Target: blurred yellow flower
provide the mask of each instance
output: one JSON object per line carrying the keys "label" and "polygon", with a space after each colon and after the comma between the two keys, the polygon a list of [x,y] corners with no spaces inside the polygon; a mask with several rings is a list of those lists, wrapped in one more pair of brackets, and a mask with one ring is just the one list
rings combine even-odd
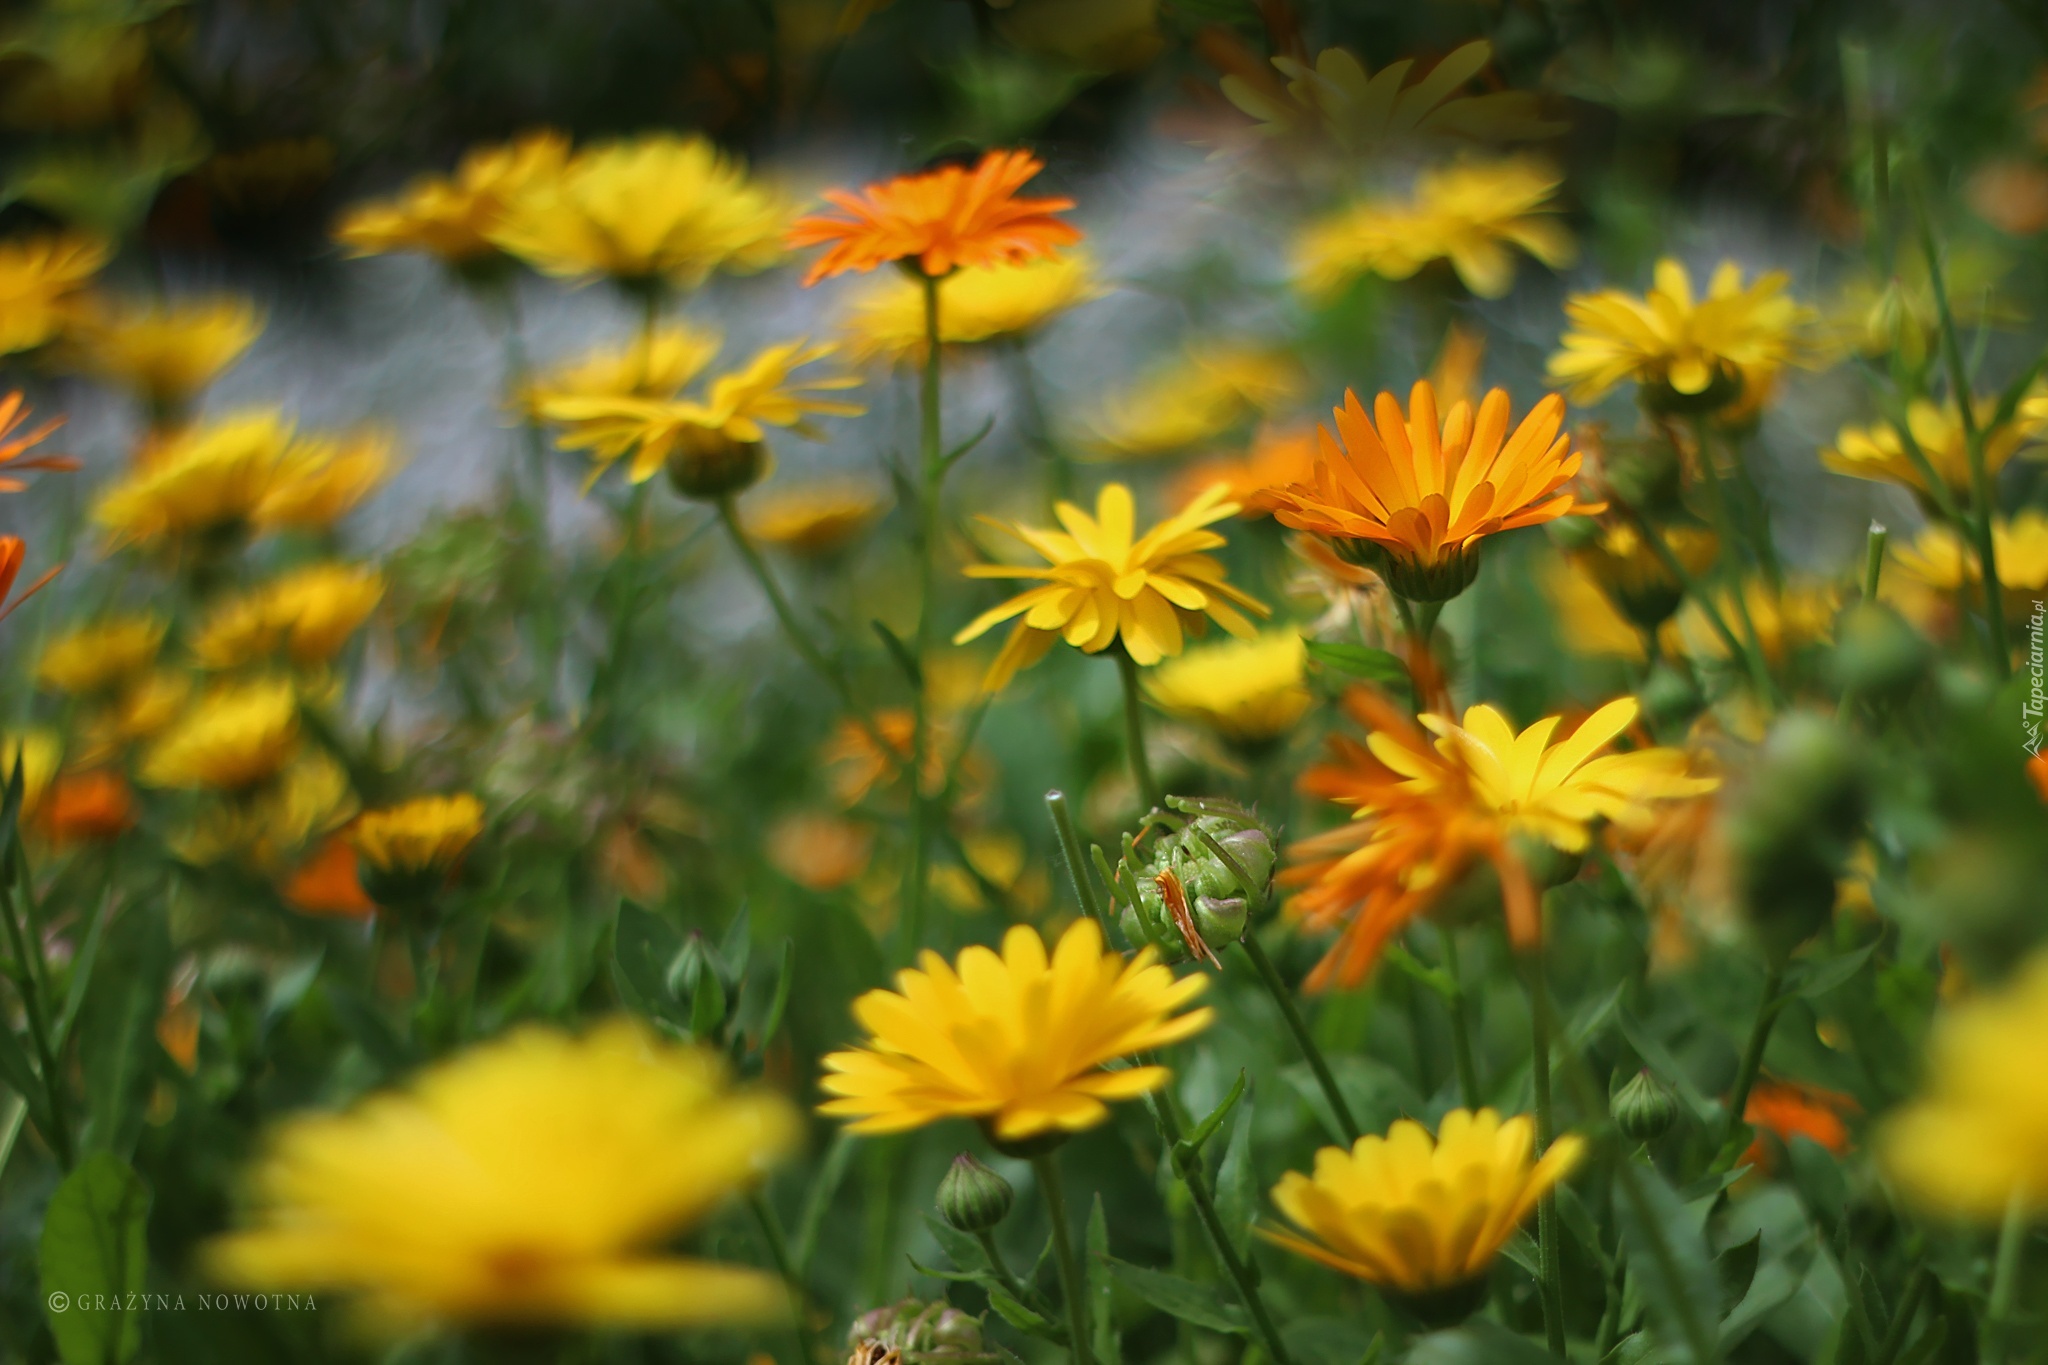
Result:
{"label": "blurred yellow flower", "polygon": [[[1539,583],[1552,609],[1552,619],[1561,642],[1574,654],[1591,657],[1615,657],[1639,661],[1648,658],[1643,631],[1624,615],[1581,557],[1560,555],[1545,560],[1539,572]],[[1680,638],[1669,620],[1657,629],[1660,647],[1675,653],[1680,649]]]}
{"label": "blurred yellow flower", "polygon": [[313,844],[343,826],[360,808],[342,765],[323,749],[302,747],[275,773],[255,787],[229,791],[206,805],[169,841],[172,852],[189,864],[202,866],[234,861],[270,876],[281,875],[296,867]]}
{"label": "blurred yellow flower", "polygon": [[1462,593],[1478,573],[1478,543],[1493,533],[1603,510],[1604,505],[1581,502],[1567,486],[1582,463],[1563,432],[1564,404],[1556,395],[1547,395],[1509,432],[1510,401],[1504,389],[1491,389],[1477,408],[1459,401],[1440,419],[1433,384],[1422,379],[1413,386],[1406,415],[1392,393],[1379,393],[1370,418],[1354,391],[1347,389],[1343,406],[1332,410],[1337,436],[1320,427],[1314,476],[1269,494],[1276,521],[1326,539],[1340,556],[1382,572],[1393,591],[1411,600],[1443,601]]}
{"label": "blurred yellow flower", "polygon": [[1308,380],[1299,362],[1283,350],[1237,342],[1201,342],[1189,344],[1182,355],[1148,372],[1126,391],[1108,396],[1088,423],[1090,444],[1103,453],[1127,456],[1151,456],[1169,453],[1220,436],[1256,413],[1269,412],[1289,404],[1305,392]]}
{"label": "blurred yellow flower", "polygon": [[305,1114],[280,1126],[254,1174],[257,1204],[248,1228],[212,1242],[205,1257],[215,1279],[252,1290],[331,1289],[355,1293],[370,1320],[396,1334],[434,1323],[552,1323],[660,1328],[769,1319],[786,1310],[782,1284],[760,1271],[671,1256],[662,1248],[728,1196],[753,1184],[800,1136],[798,1118],[782,1098],[762,1091],[731,1091],[725,1064],[709,1050],[663,1041],[638,1022],[615,1018],[577,1038],[533,1024],[426,1070],[404,1090],[379,1093],[344,1114]]}
{"label": "blurred yellow flower", "polygon": [[508,189],[502,211],[483,227],[487,240],[546,274],[574,279],[599,277],[694,287],[714,270],[747,271],[770,265],[781,255],[780,237],[790,213],[784,200],[749,179],[743,167],[701,135],[658,134],[585,147],[559,169]]}
{"label": "blurred yellow flower", "polygon": [[601,346],[541,374],[528,385],[522,398],[527,411],[538,420],[547,403],[564,398],[616,398],[671,399],[714,358],[721,345],[718,333],[684,323],[669,323],[638,331],[624,346]]}
{"label": "blurred yellow flower", "polygon": [[335,238],[355,257],[399,251],[424,251],[451,266],[461,266],[496,253],[488,233],[504,212],[509,198],[560,173],[569,158],[569,141],[558,133],[543,131],[507,143],[469,149],[451,177],[421,176],[395,197],[359,204],[345,214],[335,229]]}
{"label": "blurred yellow flower", "polygon": [[[1995,560],[2008,619],[2017,623],[2032,613],[2030,597],[2048,591],[2048,514],[2029,507],[2010,519],[1994,518],[1992,530]],[[1976,546],[1950,526],[1928,526],[1909,544],[1893,544],[1892,557],[1899,570],[1913,583],[1936,592],[1953,594],[1966,583],[1974,585],[1982,580]]]}
{"label": "blurred yellow flower", "polygon": [[864,1047],[826,1055],[820,1088],[833,1096],[819,1112],[855,1120],[848,1128],[855,1133],[897,1133],[951,1117],[975,1118],[999,1144],[1085,1130],[1109,1117],[1104,1101],[1131,1098],[1156,1090],[1170,1078],[1166,1068],[1150,1064],[1106,1072],[1102,1064],[1183,1040],[1207,1027],[1214,1013],[1206,1007],[1175,1015],[1207,985],[1200,973],[1176,980],[1148,946],[1131,958],[1104,948],[1097,924],[1084,916],[1067,927],[1050,959],[1037,929],[1021,924],[1008,929],[1000,955],[983,945],[966,948],[953,966],[926,949],[917,968],[897,972],[898,991],[872,990],[854,1001],[854,1013],[869,1036]]}
{"label": "blurred yellow flower", "polygon": [[1317,1153],[1313,1177],[1289,1171],[1270,1193],[1276,1207],[1309,1237],[1260,1228],[1267,1240],[1353,1277],[1408,1295],[1427,1294],[1478,1281],[1541,1197],[1568,1175],[1584,1154],[1586,1144],[1575,1134],[1562,1135],[1538,1158],[1534,1154],[1535,1122],[1526,1113],[1503,1121],[1493,1109],[1454,1110],[1445,1115],[1435,1139],[1414,1120],[1398,1120],[1385,1136],[1363,1135],[1350,1150],[1327,1146]]}
{"label": "blurred yellow flower", "polygon": [[[1783,662],[1788,655],[1829,638],[1840,603],[1838,590],[1830,584],[1792,579],[1776,590],[1764,580],[1752,578],[1743,583],[1741,602],[1725,587],[1715,588],[1713,600],[1722,620],[1741,640],[1747,633],[1743,618],[1745,610],[1766,660],[1774,665]],[[1688,601],[1676,621],[1686,653],[1699,660],[1726,660],[1727,646],[1697,603]]]}
{"label": "blurred yellow flower", "polygon": [[279,773],[297,750],[299,742],[299,700],[291,684],[281,680],[259,680],[223,687],[200,698],[186,715],[154,743],[141,762],[141,778],[148,786],[241,791],[261,784]]}
{"label": "blurred yellow flower", "polygon": [[[939,325],[942,344],[965,344],[1024,334],[1064,311],[1104,294],[1087,253],[1079,250],[1062,255],[1040,258],[1024,264],[962,267],[940,281]],[[926,335],[924,287],[901,273],[877,279],[854,298],[842,322],[842,331],[850,358],[859,363],[879,359],[894,363],[923,363]]]}
{"label": "blurred yellow flower", "polygon": [[17,765],[21,768],[23,783],[22,811],[34,812],[62,766],[63,741],[55,732],[47,729],[34,729],[23,734],[0,737],[0,786],[10,782]]}
{"label": "blurred yellow flower", "polygon": [[1656,264],[1652,289],[1642,298],[1614,289],[1570,296],[1565,309],[1572,323],[1547,366],[1552,381],[1568,384],[1573,402],[1591,403],[1628,380],[1650,390],[1653,398],[1667,406],[1690,401],[1717,408],[1736,403],[1771,382],[1786,365],[1808,363],[1814,355],[1811,331],[1817,315],[1784,293],[1789,278],[1781,272],[1766,273],[1745,287],[1738,266],[1724,261],[1713,274],[1705,298],[1695,301],[1686,267],[1667,257]]}
{"label": "blurred yellow flower", "polygon": [[[1570,556],[1587,572],[1619,610],[1634,623],[1646,629],[1658,627],[1678,609],[1683,595],[1682,585],[1632,524],[1614,521],[1599,528],[1594,537],[1570,550]],[[1687,574],[1696,580],[1717,560],[1719,549],[1718,536],[1705,526],[1677,523],[1656,527],[1656,532]]]}
{"label": "blurred yellow flower", "polygon": [[82,287],[112,257],[109,245],[80,235],[44,235],[0,240],[0,355],[30,349],[52,339],[71,315]]}
{"label": "blurred yellow flower", "polygon": [[1046,568],[983,563],[966,568],[967,577],[989,579],[1036,579],[1045,581],[979,616],[953,638],[956,645],[969,642],[1003,621],[1020,616],[984,681],[986,691],[1000,691],[1019,670],[1040,660],[1058,638],[1088,653],[1100,653],[1118,641],[1138,665],[1149,665],[1182,652],[1184,631],[1201,632],[1210,618],[1234,635],[1250,636],[1254,629],[1235,607],[1266,616],[1270,609],[1226,582],[1223,564],[1204,552],[1226,544],[1223,536],[1206,528],[1239,510],[1215,487],[1134,540],[1134,503],[1128,487],[1112,482],[1099,491],[1095,516],[1064,500],[1054,508],[1064,532],[981,518],[987,524],[1014,537],[1047,560]]}
{"label": "blurred yellow flower", "polygon": [[135,682],[154,664],[166,633],[166,621],[152,615],[119,615],[107,617],[67,632],[46,645],[37,663],[37,681],[41,687],[71,695],[90,696],[122,689]]}
{"label": "blurred yellow flower", "polygon": [[402,875],[429,873],[445,874],[453,869],[484,828],[484,806],[474,795],[462,793],[416,798],[396,806],[364,812],[348,834],[361,860],[379,873]]}
{"label": "blurred yellow flower", "polygon": [[755,539],[803,557],[818,559],[831,557],[865,532],[882,514],[887,504],[879,490],[867,482],[843,479],[828,479],[768,488],[750,498],[743,508],[745,528]]}
{"label": "blurred yellow flower", "polygon": [[1914,1204],[1939,1212],[1996,1222],[2015,1199],[2030,1216],[2048,1211],[2048,1107],[2041,1104],[2042,1078],[2048,1074],[2048,958],[2038,954],[2023,964],[2006,987],[1948,1006],[1937,1015],[1925,1053],[1925,1081],[1920,1095],[1893,1113],[1880,1130],[1875,1146],[1884,1170]]}
{"label": "blurred yellow flower", "polygon": [[1469,291],[1482,298],[1502,298],[1514,284],[1515,262],[1509,247],[1517,247],[1554,269],[1568,266],[1578,258],[1575,241],[1556,215],[1562,207],[1553,199],[1563,179],[1553,167],[1531,158],[1516,157],[1484,161],[1470,160],[1421,172],[1410,200],[1366,199],[1307,225],[1294,248],[1299,287],[1313,298],[1328,299],[1360,275],[1371,272],[1393,280],[1407,279],[1433,261],[1446,260]]}
{"label": "blurred yellow flower", "polygon": [[330,661],[382,600],[383,577],[375,568],[326,562],[299,569],[214,607],[192,641],[192,653],[203,667],[222,671],[261,662],[281,653],[301,667]]}
{"label": "blurred yellow flower", "polygon": [[184,713],[192,691],[192,681],[184,674],[160,669],[145,674],[122,688],[106,708],[86,725],[94,749],[117,751],[132,743],[158,735]]}
{"label": "blurred yellow flower", "polygon": [[327,528],[360,504],[388,478],[396,466],[393,439],[387,432],[372,428],[339,435],[325,433],[299,436],[290,447],[279,478],[258,510],[258,523],[265,527]]}
{"label": "blurred yellow flower", "polygon": [[1305,682],[1306,647],[1301,636],[1291,629],[1262,634],[1250,640],[1229,641],[1193,649],[1153,670],[1145,678],[1145,690],[1155,704],[1172,715],[1201,724],[1230,740],[1249,743],[1271,741],[1290,731],[1313,704]]}
{"label": "blurred yellow flower", "polygon": [[[1822,464],[1833,471],[1854,477],[1893,483],[1925,496],[1932,490],[1897,429],[1887,422],[1865,427],[1846,425],[1839,431],[1835,446],[1821,451]],[[1938,404],[1918,398],[1908,405],[1905,427],[1929,466],[1953,497],[1967,500],[1972,484],[1968,447],[1959,407],[1953,400]],[[2013,455],[2048,432],[2048,411],[2023,403],[2012,421],[1986,431],[1996,413],[1996,400],[1974,399],[1972,414],[1982,432],[1986,476],[1994,478]]]}
{"label": "blurred yellow flower", "polygon": [[234,364],[263,330],[262,315],[251,302],[230,295],[163,302],[89,300],[66,325],[68,348],[80,369],[126,386],[159,409],[185,402]]}

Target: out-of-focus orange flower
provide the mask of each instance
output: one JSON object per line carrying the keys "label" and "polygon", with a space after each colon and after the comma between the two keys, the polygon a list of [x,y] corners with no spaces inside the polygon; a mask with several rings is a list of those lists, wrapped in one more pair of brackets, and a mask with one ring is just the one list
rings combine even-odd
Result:
{"label": "out-of-focus orange flower", "polygon": [[54,566],[10,602],[7,600],[24,564],[26,549],[25,543],[20,537],[0,534],[0,605],[0,621],[54,578],[63,566]]}
{"label": "out-of-focus orange flower", "polygon": [[118,837],[134,823],[135,813],[132,792],[123,776],[108,769],[95,769],[57,777],[36,809],[33,822],[35,829],[53,844],[60,846],[109,840]]}
{"label": "out-of-focus orange flower", "polygon": [[768,830],[765,842],[766,857],[775,868],[796,883],[816,892],[829,892],[847,884],[868,866],[873,844],[873,830],[836,814],[821,812],[800,812],[778,819]]}
{"label": "out-of-focus orange flower", "polygon": [[195,1072],[201,1020],[200,1010],[191,995],[197,979],[196,965],[188,962],[167,987],[163,1006],[155,1027],[156,1037],[166,1053],[188,1074]]}
{"label": "out-of-focus orange flower", "polygon": [[861,194],[830,190],[822,196],[849,216],[807,215],[791,226],[785,243],[792,248],[831,244],[805,276],[805,286],[848,271],[866,272],[888,262],[914,259],[925,277],[938,278],[959,267],[1017,264],[1052,255],[1057,248],[1080,241],[1080,230],[1052,215],[1075,207],[1072,200],[1058,197],[1020,198],[1014,193],[1043,168],[1043,163],[1027,151],[988,151],[974,168],[952,165],[868,186]]}
{"label": "out-of-focus orange flower", "polygon": [[1262,427],[1243,456],[1204,460],[1186,467],[1172,482],[1169,498],[1174,503],[1186,503],[1217,483],[1226,486],[1228,500],[1240,503],[1239,517],[1247,520],[1271,515],[1277,490],[1313,479],[1316,453],[1315,430],[1308,426]]}
{"label": "out-of-focus orange flower", "polygon": [[290,907],[306,914],[364,918],[374,915],[376,908],[358,881],[356,853],[345,831],[328,837],[309,858],[298,867],[283,887],[283,897]]}
{"label": "out-of-focus orange flower", "polygon": [[2005,158],[1984,165],[1970,177],[1965,195],[1976,214],[2002,232],[2015,236],[2029,236],[2048,228],[2048,168],[2029,160]]}
{"label": "out-of-focus orange flower", "polygon": [[2044,803],[2048,803],[2048,751],[2032,755],[2026,765],[2026,772]]}
{"label": "out-of-focus orange flower", "polygon": [[1804,1083],[1759,1078],[1750,1092],[1744,1111],[1744,1121],[1759,1130],[1757,1138],[1746,1151],[1741,1161],[1760,1170],[1770,1170],[1774,1159],[1764,1134],[1773,1135],[1781,1143],[1788,1143],[1795,1137],[1804,1136],[1830,1153],[1841,1156],[1852,1145],[1842,1115],[1860,1112],[1860,1107],[1851,1096]]}
{"label": "out-of-focus orange flower", "polygon": [[[833,792],[847,808],[857,805],[879,785],[894,785],[910,760],[914,738],[914,716],[909,708],[887,708],[872,714],[873,730],[852,718],[842,720],[820,755],[831,768]],[[920,782],[926,795],[935,795],[945,783],[950,728],[942,718],[933,722]],[[976,762],[963,764],[963,777],[971,782]]]}
{"label": "out-of-focus orange flower", "polygon": [[[0,398],[0,468],[67,471],[79,468],[78,460],[67,456],[45,455],[23,460],[23,455],[46,438],[63,424],[63,417],[51,419],[23,432],[29,421],[29,412],[22,393],[18,391]],[[26,483],[0,473],[0,492],[17,492],[26,488]]]}

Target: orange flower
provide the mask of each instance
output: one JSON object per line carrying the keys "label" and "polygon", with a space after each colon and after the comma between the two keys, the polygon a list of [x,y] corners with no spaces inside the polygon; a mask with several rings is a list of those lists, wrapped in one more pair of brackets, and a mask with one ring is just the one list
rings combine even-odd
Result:
{"label": "orange flower", "polygon": [[847,884],[867,867],[873,846],[873,831],[833,813],[805,812],[785,816],[769,827],[764,846],[770,864],[798,884],[816,892],[829,892]]}
{"label": "orange flower", "polygon": [[0,534],[0,605],[0,620],[2,620],[54,578],[62,566],[52,567],[11,602],[6,602],[25,560],[25,543],[20,537]]}
{"label": "orange flower", "polygon": [[134,803],[128,783],[117,773],[101,768],[58,777],[35,810],[33,823],[39,832],[53,844],[60,846],[115,839],[134,823]]}
{"label": "orange flower", "polygon": [[[29,415],[22,393],[18,391],[0,398],[0,466],[26,470],[76,470],[79,462],[70,457],[50,455],[24,460],[20,457],[63,424],[63,418],[51,419],[24,433],[19,429],[27,424]],[[16,479],[0,474],[0,492],[21,492],[27,485]]]}
{"label": "orange flower", "polygon": [[1293,484],[1309,482],[1315,478],[1316,452],[1315,432],[1305,427],[1263,427],[1255,436],[1250,450],[1239,457],[1204,460],[1187,468],[1173,481],[1170,501],[1186,503],[1218,483],[1228,488],[1227,498],[1240,504],[1239,517],[1249,520],[1271,514],[1279,490]]}
{"label": "orange flower", "polygon": [[848,271],[866,272],[888,262],[915,258],[925,277],[938,278],[957,268],[1026,263],[1082,239],[1079,230],[1051,215],[1074,207],[1067,198],[1019,198],[1013,193],[1043,169],[1043,162],[1026,151],[989,151],[973,169],[951,165],[869,186],[861,195],[829,190],[822,196],[851,217],[823,214],[800,217],[784,239],[790,248],[834,244],[811,266],[804,285]]}
{"label": "orange flower", "polygon": [[1852,1145],[1842,1115],[1860,1112],[1860,1107],[1851,1096],[1804,1083],[1759,1079],[1752,1089],[1745,1106],[1744,1121],[1758,1129],[1757,1138],[1746,1151],[1741,1161],[1763,1171],[1772,1168],[1772,1155],[1764,1134],[1774,1135],[1782,1144],[1802,1135],[1830,1153],[1841,1156]]}
{"label": "orange flower", "polygon": [[1510,435],[1507,391],[1492,389],[1475,412],[1468,402],[1456,402],[1440,423],[1434,384],[1422,379],[1413,386],[1407,415],[1390,392],[1379,393],[1370,419],[1354,391],[1346,390],[1345,405],[1332,411],[1339,437],[1320,427],[1314,475],[1274,494],[1274,515],[1282,524],[1325,537],[1339,553],[1383,572],[1394,591],[1413,601],[1442,601],[1458,595],[1478,573],[1477,542],[1496,532],[1549,522],[1569,514],[1604,511],[1604,504],[1583,504],[1565,487],[1582,463],[1562,428],[1565,404],[1555,395],[1545,396]]}
{"label": "orange flower", "polygon": [[344,831],[328,837],[313,855],[300,865],[281,890],[288,905],[302,913],[364,919],[374,914],[376,908],[359,883],[355,850]]}

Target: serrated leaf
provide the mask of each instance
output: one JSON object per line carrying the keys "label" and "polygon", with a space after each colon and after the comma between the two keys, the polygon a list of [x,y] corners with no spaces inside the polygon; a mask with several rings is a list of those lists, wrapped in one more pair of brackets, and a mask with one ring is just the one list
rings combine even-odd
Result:
{"label": "serrated leaf", "polygon": [[1410,673],[1405,663],[1397,656],[1387,651],[1357,644],[1337,642],[1306,641],[1306,649],[1310,657],[1324,667],[1345,675],[1402,688],[1411,686]]}
{"label": "serrated leaf", "polygon": [[1247,1335],[1250,1329],[1248,1320],[1242,1309],[1219,1299],[1216,1291],[1170,1273],[1152,1270],[1105,1256],[1105,1261],[1118,1282],[1145,1302],[1177,1319],[1218,1332]]}
{"label": "serrated leaf", "polygon": [[140,1352],[143,1315],[130,1301],[145,1288],[147,1259],[146,1226],[151,1199],[148,1187],[126,1162],[109,1151],[88,1155],[52,1194],[44,1219],[38,1260],[45,1317],[64,1365],[124,1365]]}

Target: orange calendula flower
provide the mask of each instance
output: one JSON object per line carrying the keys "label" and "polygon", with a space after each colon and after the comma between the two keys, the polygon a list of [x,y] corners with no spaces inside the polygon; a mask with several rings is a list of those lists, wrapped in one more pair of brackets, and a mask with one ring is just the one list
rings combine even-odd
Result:
{"label": "orange calendula flower", "polygon": [[1743,1119],[1757,1130],[1757,1136],[1741,1160],[1746,1164],[1768,1171],[1773,1160],[1765,1139],[1766,1132],[1788,1145],[1794,1137],[1804,1137],[1836,1156],[1849,1151],[1850,1139],[1842,1115],[1860,1112],[1860,1106],[1848,1095],[1802,1083],[1759,1078],[1747,1099]]}
{"label": "orange calendula flower", "polygon": [[1237,607],[1265,616],[1271,609],[1225,581],[1224,565],[1205,552],[1225,545],[1224,537],[1206,527],[1240,510],[1215,486],[1141,537],[1134,537],[1134,503],[1128,487],[1113,482],[1100,491],[1094,516],[1062,500],[1054,510],[1065,532],[982,519],[1016,538],[1049,561],[1047,566],[972,565],[965,570],[969,577],[1035,579],[1044,581],[976,618],[953,638],[956,645],[969,642],[1003,621],[1020,617],[984,680],[985,690],[998,691],[1021,669],[1039,661],[1058,638],[1088,653],[1100,653],[1120,640],[1134,662],[1147,666],[1181,653],[1185,632],[1201,632],[1210,618],[1234,635],[1249,638],[1255,631]]}
{"label": "orange calendula flower", "polygon": [[1405,417],[1392,393],[1379,393],[1370,418],[1353,390],[1333,413],[1338,435],[1318,430],[1319,451],[1312,477],[1273,493],[1273,516],[1283,524],[1321,536],[1341,555],[1379,570],[1396,593],[1413,601],[1444,601],[1462,592],[1478,574],[1478,542],[1498,532],[1604,510],[1604,504],[1583,503],[1565,486],[1582,464],[1562,428],[1565,404],[1557,395],[1545,396],[1510,434],[1507,391],[1492,389],[1476,409],[1460,400],[1440,422],[1434,385],[1426,380],[1416,382]]}
{"label": "orange calendula flower", "polygon": [[118,837],[135,822],[135,804],[130,786],[119,773],[106,769],[94,769],[58,776],[33,812],[32,823],[35,829],[53,844],[62,847],[80,843],[101,842]]}
{"label": "orange calendula flower", "polygon": [[1230,499],[1240,504],[1240,516],[1248,520],[1271,514],[1277,491],[1290,485],[1308,482],[1314,478],[1317,445],[1313,428],[1288,426],[1263,428],[1255,434],[1249,449],[1242,456],[1208,459],[1191,466],[1173,480],[1171,488],[1187,501],[1213,485],[1224,484]]}
{"label": "orange calendula flower", "polygon": [[1384,697],[1360,687],[1346,696],[1345,708],[1371,732],[1363,745],[1342,735],[1331,737],[1333,762],[1312,768],[1302,779],[1302,789],[1355,809],[1352,823],[1295,844],[1283,882],[1304,888],[1291,901],[1291,911],[1313,929],[1339,929],[1342,937],[1308,978],[1310,989],[1363,982],[1387,940],[1433,906],[1482,860],[1497,870],[1510,939],[1531,946],[1541,935],[1536,882],[1524,858],[1547,847],[1569,859],[1586,851],[1596,821],[1637,826],[1651,817],[1651,803],[1711,791],[1717,779],[1692,776],[1685,753],[1667,748],[1600,753],[1633,724],[1640,708],[1628,696],[1604,705],[1562,741],[1551,742],[1561,718],[1548,717],[1518,734],[1499,712],[1484,704],[1467,709],[1462,724],[1428,713],[1417,724]]}
{"label": "orange calendula flower", "polygon": [[330,836],[300,865],[283,886],[282,893],[287,904],[302,913],[365,919],[375,914],[377,908],[360,884],[355,847],[345,831]]}
{"label": "orange calendula flower", "polygon": [[1052,215],[1075,207],[1072,200],[1059,197],[1021,198],[1014,193],[1043,169],[1043,163],[1027,151],[988,151],[974,168],[952,165],[875,184],[858,194],[835,190],[822,196],[849,216],[822,214],[801,217],[788,232],[785,243],[792,248],[830,244],[805,277],[805,285],[849,271],[866,272],[891,261],[914,259],[925,276],[939,278],[957,268],[1024,263],[1081,240],[1081,231]]}

